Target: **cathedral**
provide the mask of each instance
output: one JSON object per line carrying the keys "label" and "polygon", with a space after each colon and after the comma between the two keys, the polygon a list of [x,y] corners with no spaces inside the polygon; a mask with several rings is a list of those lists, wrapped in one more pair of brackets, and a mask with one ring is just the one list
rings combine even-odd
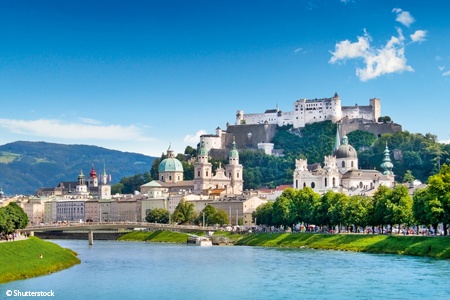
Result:
{"label": "cathedral", "polygon": [[345,134],[340,141],[338,131],[336,137],[336,142],[333,154],[324,157],[323,167],[318,163],[309,166],[306,159],[297,159],[293,176],[293,187],[297,189],[301,189],[305,187],[310,187],[316,192],[322,194],[328,191],[342,192],[349,195],[360,194],[369,194],[374,192],[378,187],[383,185],[391,188],[394,184],[394,175],[392,171],[393,165],[390,159],[390,152],[387,146],[384,152],[384,158],[381,167],[384,171],[383,173],[376,170],[369,170],[359,169],[357,151],[348,143],[348,139]]}
{"label": "cathedral", "polygon": [[213,191],[222,195],[238,195],[242,194],[243,188],[243,167],[239,162],[239,154],[234,141],[232,147],[229,153],[228,162],[224,169],[221,165],[213,172],[208,151],[202,138],[198,152],[197,159],[194,165],[194,180],[185,180],[183,175],[184,171],[182,164],[175,156],[172,149],[167,151],[167,158],[163,159],[158,168],[158,175],[159,179],[140,186],[140,193],[149,193],[153,189],[158,189],[163,188],[164,192],[202,195],[208,195]]}

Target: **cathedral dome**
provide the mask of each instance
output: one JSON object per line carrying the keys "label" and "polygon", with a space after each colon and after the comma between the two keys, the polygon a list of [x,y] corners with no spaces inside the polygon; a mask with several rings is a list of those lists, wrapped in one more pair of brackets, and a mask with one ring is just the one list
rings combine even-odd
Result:
{"label": "cathedral dome", "polygon": [[357,158],[357,153],[353,146],[349,145],[347,136],[344,136],[342,139],[341,145],[335,150],[334,155],[337,159],[346,158]]}
{"label": "cathedral dome", "polygon": [[181,162],[173,156],[174,155],[170,153],[168,158],[164,159],[160,164],[158,170],[158,172],[184,172],[183,167]]}

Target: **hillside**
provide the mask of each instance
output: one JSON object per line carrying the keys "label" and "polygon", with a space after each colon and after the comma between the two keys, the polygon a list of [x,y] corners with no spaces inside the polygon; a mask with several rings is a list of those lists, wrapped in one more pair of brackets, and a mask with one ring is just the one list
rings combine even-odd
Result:
{"label": "hillside", "polygon": [[68,145],[40,142],[33,142],[19,141],[0,146],[0,186],[7,195],[22,194],[26,195],[33,194],[41,187],[53,187],[62,181],[76,181],[81,169],[85,175],[89,175],[93,163],[97,173],[102,173],[105,164],[107,173],[111,175],[113,184],[118,182],[121,178],[150,171],[154,157],[133,153],[117,151],[95,146],[81,145]]}

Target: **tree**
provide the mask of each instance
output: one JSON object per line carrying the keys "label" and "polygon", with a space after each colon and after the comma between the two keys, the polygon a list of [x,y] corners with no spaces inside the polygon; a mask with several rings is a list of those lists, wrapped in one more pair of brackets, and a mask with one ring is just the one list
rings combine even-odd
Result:
{"label": "tree", "polygon": [[227,212],[223,209],[219,209],[216,214],[215,219],[216,217],[214,224],[220,224],[218,225],[223,226],[225,224],[229,224],[229,221]]}
{"label": "tree", "polygon": [[200,213],[195,221],[196,224],[201,224],[205,226],[214,225],[214,224],[218,224],[217,219],[217,212],[216,208],[209,204],[205,206],[205,207]]}
{"label": "tree", "polygon": [[390,213],[391,217],[390,224],[398,224],[399,228],[398,228],[400,233],[400,225],[404,224],[408,226],[413,222],[412,205],[413,205],[411,196],[409,195],[407,187],[403,185],[397,185],[389,192],[389,201],[388,210],[393,212]]}
{"label": "tree", "polygon": [[353,195],[348,198],[348,205],[346,205],[344,213],[344,219],[346,220],[344,223],[356,225],[356,228],[360,227],[365,228],[369,223],[368,214],[370,210],[370,206],[371,206],[373,202],[369,197],[358,195]]}
{"label": "tree", "polygon": [[371,147],[377,138],[373,133],[365,131],[357,130],[356,130],[347,134],[348,139],[349,143],[350,144],[356,149],[363,149]]}
{"label": "tree", "polygon": [[424,195],[420,194],[423,197],[425,212],[431,216],[429,217],[433,220],[434,224],[430,222],[434,227],[437,221],[443,223],[444,231],[444,235],[447,235],[447,226],[450,222],[450,165],[444,164],[438,174],[431,176],[428,181],[428,185]]}
{"label": "tree", "polygon": [[170,214],[168,210],[161,208],[157,208],[150,210],[147,214],[146,218],[145,218],[147,222],[151,223],[155,223],[168,224],[169,222]]}
{"label": "tree", "polygon": [[187,223],[189,223],[195,220],[196,216],[193,203],[185,201],[186,200],[182,199],[181,200],[175,209],[173,216],[174,221],[182,224]]}
{"label": "tree", "polygon": [[385,186],[380,186],[373,196],[373,209],[369,217],[369,225],[371,225],[373,230],[375,226],[380,226],[381,232],[382,234],[384,226],[388,222],[389,218],[387,217],[388,203],[389,188]]}
{"label": "tree", "polygon": [[0,230],[7,234],[11,233],[18,229],[22,229],[26,227],[29,221],[28,217],[21,207],[15,202],[10,202],[8,206],[0,208],[1,213],[0,214]]}
{"label": "tree", "polygon": [[442,222],[444,215],[444,210],[441,204],[437,198],[433,197],[433,196],[429,191],[427,186],[426,188],[417,190],[413,196],[413,212],[414,220],[416,223],[428,226],[430,225],[433,227],[435,234],[437,231],[438,223]]}
{"label": "tree", "polygon": [[288,197],[285,196],[285,191],[281,196],[277,198],[273,206],[273,211],[272,216],[274,225],[279,225],[288,226],[292,225],[294,221],[294,217],[291,210],[292,206],[292,199]]}
{"label": "tree", "polygon": [[407,170],[403,178],[403,182],[405,183],[409,183],[414,182],[415,179],[410,170]]}
{"label": "tree", "polygon": [[260,224],[264,224],[268,226],[274,225],[272,220],[273,210],[273,206],[274,202],[270,201],[267,202],[261,205],[256,208],[255,212],[253,212],[252,216],[255,221],[256,225]]}
{"label": "tree", "polygon": [[345,218],[345,213],[348,202],[349,197],[343,193],[333,193],[330,198],[329,201],[329,207],[328,211],[330,222],[330,224],[334,226],[338,226],[338,233],[340,230],[340,226],[341,224],[346,225],[350,225],[346,219]]}

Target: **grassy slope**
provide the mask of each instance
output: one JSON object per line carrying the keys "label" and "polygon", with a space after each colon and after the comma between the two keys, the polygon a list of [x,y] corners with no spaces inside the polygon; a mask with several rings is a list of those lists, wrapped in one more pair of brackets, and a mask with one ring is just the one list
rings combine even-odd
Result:
{"label": "grassy slope", "polygon": [[152,232],[146,231],[135,231],[126,234],[118,238],[119,241],[139,241],[156,242],[179,243],[186,243],[189,235],[185,233],[166,231],[156,231]]}
{"label": "grassy slope", "polygon": [[[0,283],[34,277],[51,273],[68,268],[80,262],[75,253],[69,249],[62,248],[58,245],[32,237],[22,241],[0,243]],[[38,258],[41,253],[43,258]]]}
{"label": "grassy slope", "polygon": [[237,242],[238,245],[277,247],[290,247],[294,248],[305,247],[319,249],[348,250],[349,251],[378,253],[412,255],[417,256],[425,256],[443,259],[450,259],[450,237],[432,237],[410,236],[372,235],[350,235],[340,234],[336,235],[314,234],[270,234],[253,234],[244,237]]}

